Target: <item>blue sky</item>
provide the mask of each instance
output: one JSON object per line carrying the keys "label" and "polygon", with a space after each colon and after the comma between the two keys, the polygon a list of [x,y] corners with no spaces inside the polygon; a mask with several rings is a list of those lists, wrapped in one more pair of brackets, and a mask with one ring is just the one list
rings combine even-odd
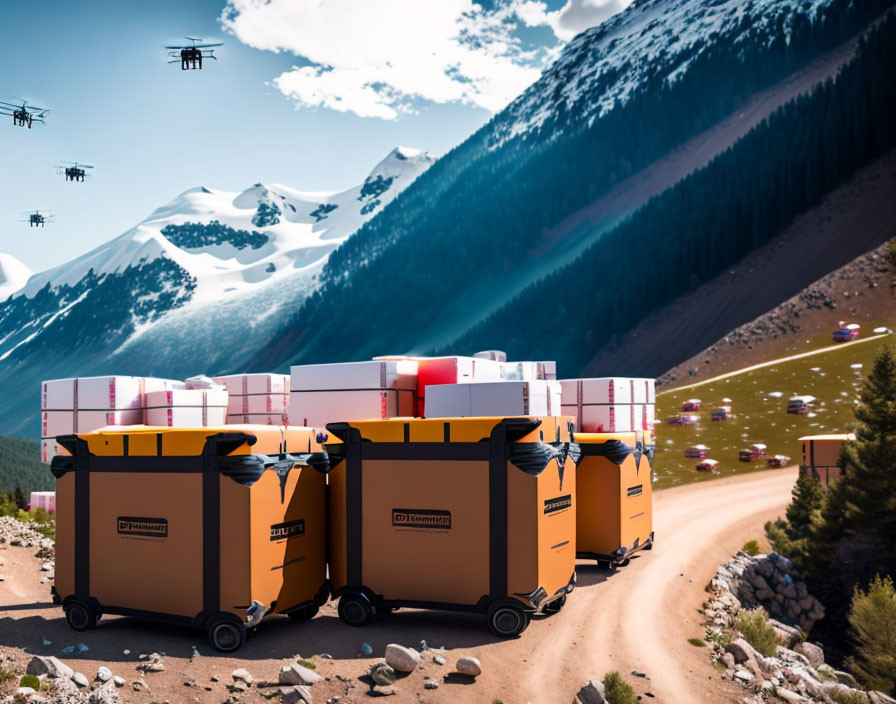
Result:
{"label": "blue sky", "polygon": [[[580,26],[564,26],[587,10],[599,17],[620,6],[619,0],[494,0],[463,13],[464,0],[432,0],[426,13],[414,16],[423,0],[325,0],[275,0],[265,5],[248,0],[231,0],[226,28],[220,21],[227,0],[155,0],[151,2],[50,1],[38,3],[5,3],[0,29],[0,101],[19,96],[51,110],[47,123],[29,130],[13,127],[11,118],[0,118],[0,251],[12,254],[36,271],[59,264],[119,234],[182,191],[198,185],[237,192],[259,181],[282,183],[305,190],[341,189],[359,182],[397,144],[420,148],[438,156],[463,140],[524,86]],[[163,46],[187,34],[225,41],[217,61],[201,71],[183,71],[167,62]],[[87,184],[66,183],[52,168],[58,160],[82,161],[98,167]],[[21,209],[53,209],[57,221],[41,231],[17,222]],[[447,40],[458,23],[472,39],[464,44]],[[373,6],[381,12],[366,18],[359,10]],[[441,45],[440,53],[424,49]]]}

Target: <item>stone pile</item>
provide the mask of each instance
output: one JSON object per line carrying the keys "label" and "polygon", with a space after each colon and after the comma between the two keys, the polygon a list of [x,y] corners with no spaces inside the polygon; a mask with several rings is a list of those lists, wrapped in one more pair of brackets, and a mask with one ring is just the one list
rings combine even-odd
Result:
{"label": "stone pile", "polygon": [[93,683],[83,674],[75,671],[57,658],[50,656],[34,656],[27,666],[26,674],[36,676],[40,682],[40,691],[28,687],[19,687],[14,693],[0,700],[4,704],[118,704],[121,700],[118,690],[126,684],[125,680],[112,674],[111,670],[104,666],[100,666]]}
{"label": "stone pile", "polygon": [[809,594],[805,583],[796,569],[788,559],[776,553],[770,553],[753,557],[740,550],[731,561],[719,567],[708,589],[712,596],[706,605],[704,612],[715,626],[731,627],[740,608],[751,609],[762,606],[772,618],[781,623],[809,632],[815,623],[824,616],[824,608],[816,598]]}
{"label": "stone pile", "polygon": [[[792,704],[833,704],[848,697],[867,704],[896,704],[895,700],[882,693],[862,691],[850,673],[836,670],[825,663],[823,649],[817,644],[805,642],[806,634],[814,623],[825,614],[822,605],[807,592],[805,583],[788,559],[774,553],[752,557],[742,550],[729,562],[719,568],[707,588],[710,595],[703,608],[713,659],[726,668],[723,677],[738,682],[753,692],[755,702],[788,702]],[[740,609],[753,609],[759,606],[782,619],[770,618],[766,621],[773,629],[778,643],[773,656],[767,657],[756,651],[736,630],[735,626]]]}
{"label": "stone pile", "polygon": [[12,546],[31,548],[38,548],[37,556],[45,559],[54,557],[54,545],[53,541],[45,537],[35,530],[35,524],[29,523],[23,523],[10,516],[1,516],[0,521],[0,544],[8,544]]}

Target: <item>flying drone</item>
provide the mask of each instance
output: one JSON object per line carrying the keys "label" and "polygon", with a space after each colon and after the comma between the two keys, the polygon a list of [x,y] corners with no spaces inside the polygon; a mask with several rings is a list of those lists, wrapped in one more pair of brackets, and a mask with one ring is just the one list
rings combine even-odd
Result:
{"label": "flying drone", "polygon": [[54,221],[55,215],[49,211],[33,210],[35,211],[22,211],[22,217],[19,222],[28,222],[30,227],[45,226],[46,223]]}
{"label": "flying drone", "polygon": [[77,163],[79,162],[60,162],[56,166],[57,174],[65,174],[65,181],[77,181],[84,182],[87,175],[85,170],[94,168],[93,166]]}
{"label": "flying drone", "polygon": [[215,47],[223,46],[223,43],[203,44],[197,44],[202,38],[185,37],[193,43],[189,46],[166,46],[169,56],[173,59],[167,63],[176,63],[180,61],[182,70],[195,69],[202,69],[202,62],[204,58],[217,60],[213,53]]}
{"label": "flying drone", "polygon": [[15,100],[21,100],[21,105],[0,101],[0,115],[12,116],[14,125],[31,128],[33,122],[44,123],[44,119],[50,110],[28,105],[26,101],[17,97]]}

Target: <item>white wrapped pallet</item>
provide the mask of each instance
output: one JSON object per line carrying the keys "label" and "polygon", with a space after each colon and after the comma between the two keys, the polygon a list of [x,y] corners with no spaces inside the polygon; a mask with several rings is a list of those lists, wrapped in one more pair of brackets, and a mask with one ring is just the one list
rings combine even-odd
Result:
{"label": "white wrapped pallet", "polygon": [[524,381],[481,382],[457,384],[435,385],[428,387],[426,418],[492,416],[524,416],[528,415],[547,416],[560,415],[560,389],[557,383],[544,380]]}
{"label": "white wrapped pallet", "polygon": [[242,374],[212,377],[215,382],[225,386],[230,396],[264,395],[275,394],[288,394],[290,390],[290,376],[283,374],[261,373]]}
{"label": "white wrapped pallet", "polygon": [[477,359],[484,359],[503,363],[507,361],[507,357],[506,352],[499,350],[486,350],[474,353],[473,357]]}
{"label": "white wrapped pallet", "polygon": [[292,366],[290,378],[289,422],[294,425],[322,426],[329,422],[396,417],[412,417],[416,415],[417,401],[418,363],[412,359],[391,359],[360,362]]}
{"label": "white wrapped pallet", "polygon": [[28,506],[29,510],[40,508],[49,512],[55,512],[55,491],[39,491],[37,492],[31,492]]}
{"label": "white wrapped pallet", "polygon": [[[638,430],[634,416],[634,404],[591,404],[582,406],[568,405],[563,405],[561,415],[567,415],[576,418],[576,428],[582,432],[630,432]],[[637,425],[641,424],[638,418]]]}
{"label": "white wrapped pallet", "polygon": [[227,405],[227,390],[223,389],[181,389],[151,392],[146,395],[145,421],[147,425],[173,427],[205,427],[225,424]]}
{"label": "white wrapped pallet", "polygon": [[54,438],[45,438],[40,441],[41,447],[41,462],[49,464],[56,455],[69,455],[70,453],[59,445]]}
{"label": "white wrapped pallet", "polygon": [[633,404],[632,393],[632,380],[628,378],[587,378],[583,379],[560,380],[564,405],[571,406],[597,404]]}
{"label": "white wrapped pallet", "polygon": [[286,413],[289,403],[287,394],[264,394],[242,395],[233,396],[228,393],[228,405],[227,409],[228,415],[263,414],[273,414],[278,413],[282,415]]}
{"label": "white wrapped pallet", "polygon": [[290,425],[322,428],[331,422],[351,421],[413,416],[414,402],[415,396],[398,389],[366,390],[291,391],[288,419]]}

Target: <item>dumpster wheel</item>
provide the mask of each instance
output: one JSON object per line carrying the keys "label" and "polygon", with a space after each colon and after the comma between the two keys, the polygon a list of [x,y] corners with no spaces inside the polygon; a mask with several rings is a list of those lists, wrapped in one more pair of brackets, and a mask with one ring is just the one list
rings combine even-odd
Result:
{"label": "dumpster wheel", "polygon": [[546,615],[550,616],[559,613],[566,603],[567,597],[568,596],[564,595],[543,606],[542,612]]}
{"label": "dumpster wheel", "polygon": [[87,603],[77,599],[72,599],[64,604],[64,614],[69,627],[76,631],[81,632],[89,630],[95,627],[98,620],[98,616],[95,610]]}
{"label": "dumpster wheel", "polygon": [[517,636],[523,632],[530,623],[530,614],[523,609],[516,600],[508,599],[502,599],[493,603],[489,608],[487,614],[487,624],[492,633],[500,637],[509,638]]}
{"label": "dumpster wheel", "polygon": [[357,627],[363,626],[373,621],[376,617],[376,610],[367,595],[362,592],[348,592],[340,598],[338,606],[338,615],[343,622],[349,625]]}
{"label": "dumpster wheel", "polygon": [[316,604],[312,604],[308,606],[290,611],[286,615],[291,619],[299,621],[307,621],[313,619],[319,611],[319,606]]}
{"label": "dumpster wheel", "polygon": [[216,649],[222,652],[234,652],[244,645],[247,633],[245,626],[239,619],[231,614],[221,613],[210,618],[206,627],[206,635],[211,645]]}

